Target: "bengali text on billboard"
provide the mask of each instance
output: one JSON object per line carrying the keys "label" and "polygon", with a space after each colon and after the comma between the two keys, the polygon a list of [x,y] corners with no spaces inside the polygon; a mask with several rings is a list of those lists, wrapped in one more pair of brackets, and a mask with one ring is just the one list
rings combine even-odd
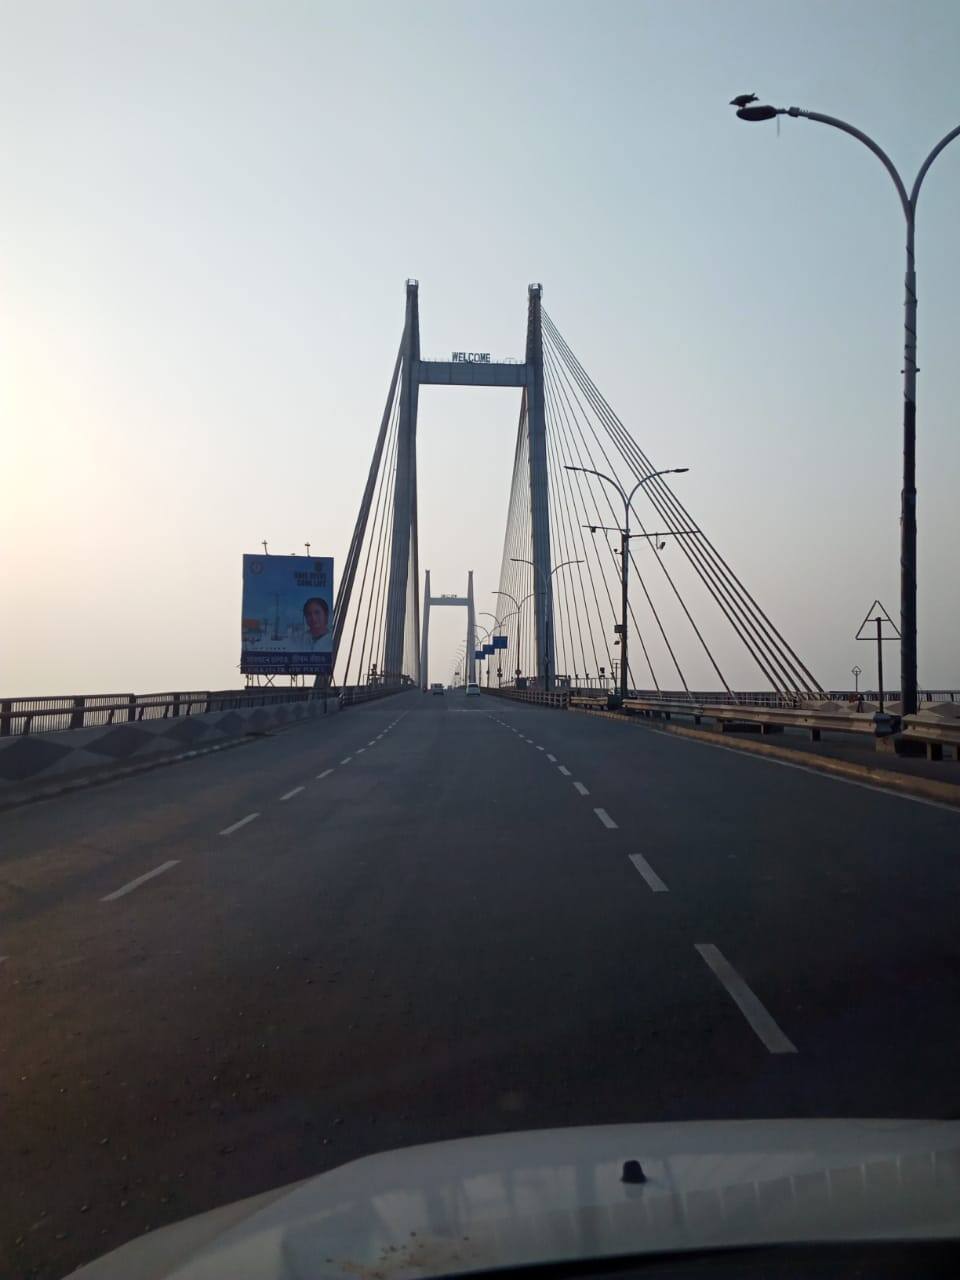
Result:
{"label": "bengali text on billboard", "polygon": [[329,557],[243,555],[241,672],[255,674],[332,674],[334,592],[333,559]]}

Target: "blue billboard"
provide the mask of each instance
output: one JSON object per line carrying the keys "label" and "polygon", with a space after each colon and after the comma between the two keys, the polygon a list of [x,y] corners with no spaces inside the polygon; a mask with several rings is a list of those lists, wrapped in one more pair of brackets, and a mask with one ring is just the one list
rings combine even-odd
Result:
{"label": "blue billboard", "polygon": [[332,674],[332,658],[334,591],[333,559],[328,557],[243,555],[241,672],[255,674]]}

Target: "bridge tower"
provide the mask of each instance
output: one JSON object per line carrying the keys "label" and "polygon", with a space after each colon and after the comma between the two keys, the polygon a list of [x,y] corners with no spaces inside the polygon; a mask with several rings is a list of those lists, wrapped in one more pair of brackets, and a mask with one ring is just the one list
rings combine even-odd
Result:
{"label": "bridge tower", "polygon": [[[413,636],[420,634],[419,561],[417,514],[417,418],[420,386],[512,386],[521,390],[521,431],[527,432],[531,526],[530,556],[534,567],[538,605],[535,624],[538,676],[543,687],[551,688],[554,673],[553,610],[541,312],[542,285],[529,285],[525,362],[521,363],[475,361],[453,358],[449,361],[424,361],[420,355],[418,281],[407,280],[405,319],[399,358],[398,433],[394,477],[383,672],[387,681],[397,681],[406,673],[424,685],[425,652],[422,642],[417,648],[415,660],[418,671],[403,673],[404,649],[412,609]],[[468,663],[473,667],[474,637],[472,628],[468,637]],[[338,619],[345,618],[349,595],[338,609]],[[362,509],[357,528],[366,527],[366,517]]]}
{"label": "bridge tower", "polygon": [[435,597],[431,595],[430,570],[425,570],[423,613],[423,624],[420,657],[421,686],[424,692],[429,689],[428,653],[430,616],[431,607],[462,606],[467,608],[467,622],[465,683],[475,682],[476,676],[475,643],[475,618],[473,584],[473,570],[468,571],[468,583],[466,596],[443,595]]}

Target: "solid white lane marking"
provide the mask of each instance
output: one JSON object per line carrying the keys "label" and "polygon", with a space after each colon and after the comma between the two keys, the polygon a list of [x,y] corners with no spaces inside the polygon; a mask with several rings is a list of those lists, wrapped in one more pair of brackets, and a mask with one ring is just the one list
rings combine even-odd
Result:
{"label": "solid white lane marking", "polygon": [[321,780],[332,774],[333,770],[332,768],[328,768],[320,774],[316,776],[317,780]]}
{"label": "solid white lane marking", "polygon": [[656,874],[645,859],[639,854],[632,854],[628,857],[653,892],[668,892],[668,888],[661,878]]}
{"label": "solid white lane marking", "polygon": [[580,781],[574,781],[572,784],[581,796],[590,795],[588,790]]}
{"label": "solid white lane marking", "polygon": [[783,1032],[755,994],[714,944],[703,943],[694,945],[696,950],[734,1001],[759,1039],[771,1053],[797,1053],[796,1047]]}
{"label": "solid white lane marking", "polygon": [[562,765],[558,765],[558,770],[563,776],[570,777],[571,775],[570,771],[566,767]]}
{"label": "solid white lane marking", "polygon": [[594,812],[604,826],[609,829],[617,829],[618,825],[610,816],[604,808],[595,808]]}
{"label": "solid white lane marking", "polygon": [[113,901],[131,892],[142,884],[162,874],[177,865],[179,860],[171,860],[162,864],[153,870],[138,877],[129,882],[116,891],[101,898],[102,902]]}
{"label": "solid white lane marking", "polygon": [[747,757],[757,762],[780,766],[806,773],[824,780],[836,782],[870,791],[896,799],[904,800],[950,812],[955,815],[960,814],[960,808],[951,804],[933,800],[903,792],[895,791],[879,785],[861,781],[821,770],[792,761],[782,760],[730,746],[673,735],[651,726],[651,731],[670,738],[675,742],[684,742],[703,747],[732,753],[742,758]]}
{"label": "solid white lane marking", "polygon": [[552,763],[556,763],[556,757],[553,755],[548,753],[546,757],[548,761]]}
{"label": "solid white lane marking", "polygon": [[340,764],[345,765],[351,761],[353,757],[349,756],[341,760]]}
{"label": "solid white lane marking", "polygon": [[304,786],[301,785],[292,789],[280,797],[281,802],[286,801],[304,790]]}
{"label": "solid white lane marking", "polygon": [[260,816],[258,811],[248,815],[237,822],[220,831],[220,836],[227,836],[251,822]]}

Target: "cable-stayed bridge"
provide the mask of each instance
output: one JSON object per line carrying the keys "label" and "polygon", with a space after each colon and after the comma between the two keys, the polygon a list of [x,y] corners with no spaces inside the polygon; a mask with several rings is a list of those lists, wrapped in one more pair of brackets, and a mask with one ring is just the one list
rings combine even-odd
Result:
{"label": "cable-stayed bridge", "polygon": [[[733,683],[717,653],[716,637],[734,638],[750,661],[762,686],[785,698],[822,696],[822,686],[681,499],[668,478],[678,467],[660,471],[590,376],[543,305],[541,284],[529,285],[524,362],[433,361],[420,357],[419,283],[408,280],[403,331],[344,572],[334,622],[335,671],[342,684],[425,682],[417,505],[417,415],[421,385],[515,387],[518,391],[518,423],[496,608],[497,632],[507,638],[505,683],[543,689],[589,687],[618,673],[624,689],[689,692],[706,682],[691,679],[680,653],[692,642],[716,690],[734,697]],[[475,679],[474,604],[470,604],[464,680]]]}

